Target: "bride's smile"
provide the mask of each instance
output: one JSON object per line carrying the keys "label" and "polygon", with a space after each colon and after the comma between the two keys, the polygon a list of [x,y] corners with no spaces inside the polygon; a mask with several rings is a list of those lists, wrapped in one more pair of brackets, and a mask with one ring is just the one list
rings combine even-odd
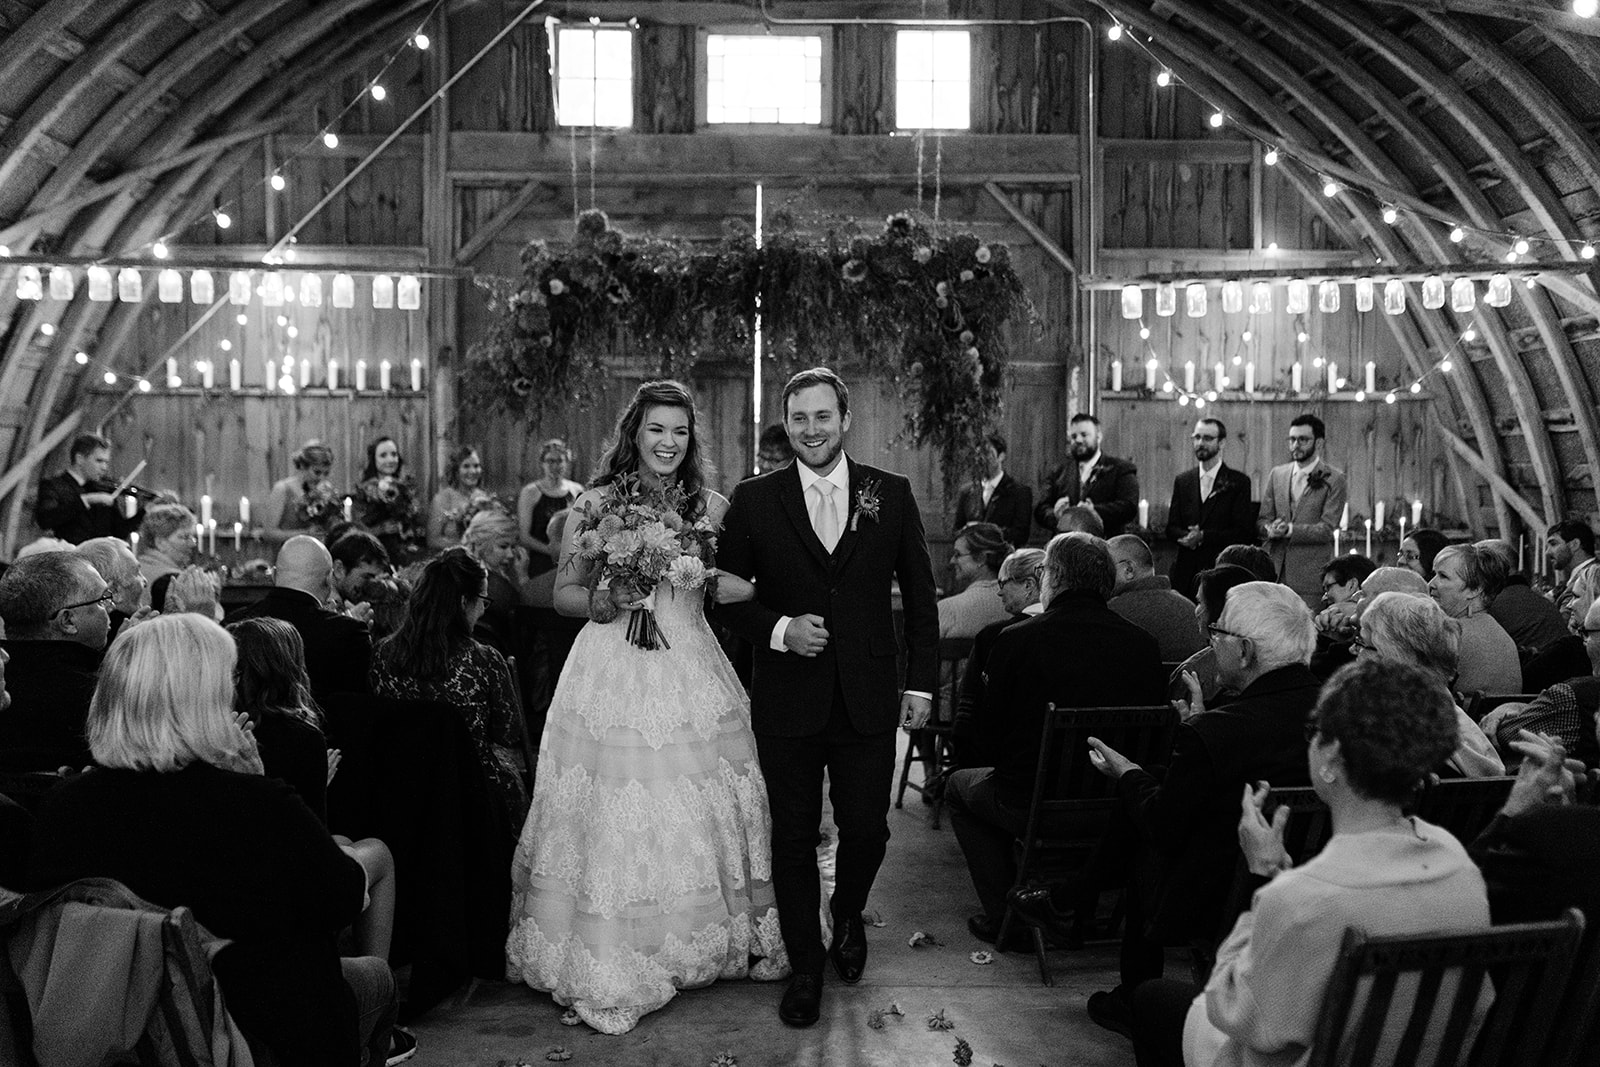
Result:
{"label": "bride's smile", "polygon": [[641,422],[636,441],[640,457],[641,474],[647,472],[659,478],[665,478],[674,475],[687,453],[691,442],[690,413],[682,408],[667,406],[657,406],[649,409]]}

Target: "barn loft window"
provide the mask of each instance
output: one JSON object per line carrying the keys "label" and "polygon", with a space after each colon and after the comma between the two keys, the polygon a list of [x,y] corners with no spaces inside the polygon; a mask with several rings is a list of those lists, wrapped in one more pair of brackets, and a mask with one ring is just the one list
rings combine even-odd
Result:
{"label": "barn loft window", "polygon": [[897,33],[896,60],[896,126],[902,129],[970,129],[970,33],[962,30],[902,30]]}
{"label": "barn loft window", "polygon": [[555,32],[555,50],[557,118],[560,126],[625,128],[633,125],[633,91],[632,32],[625,28],[563,28]]}
{"label": "barn loft window", "polygon": [[706,36],[706,120],[707,124],[820,125],[823,121],[822,93],[823,75],[823,42],[821,36],[770,34],[752,36],[711,34]]}

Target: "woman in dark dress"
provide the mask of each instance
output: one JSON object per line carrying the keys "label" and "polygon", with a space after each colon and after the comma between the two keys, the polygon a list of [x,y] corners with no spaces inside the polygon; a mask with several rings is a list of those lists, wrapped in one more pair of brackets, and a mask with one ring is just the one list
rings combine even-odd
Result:
{"label": "woman in dark dress", "polygon": [[518,499],[518,518],[523,544],[529,554],[527,573],[531,577],[553,570],[559,545],[552,545],[547,536],[550,521],[558,512],[571,507],[585,487],[567,477],[573,456],[566,442],[558,438],[544,441],[540,449],[541,477],[523,487]]}
{"label": "woman in dark dress", "polygon": [[396,441],[390,436],[376,438],[368,448],[367,461],[356,495],[355,517],[382,542],[395,567],[402,566],[421,555],[425,536],[415,490],[409,477],[403,474],[404,461]]}
{"label": "woman in dark dress", "polygon": [[144,900],[168,909],[186,905],[208,932],[231,941],[212,961],[231,1015],[252,1042],[262,1043],[284,1064],[349,1067],[386,1058],[395,1008],[395,985],[386,961],[371,957],[340,961],[335,939],[361,912],[367,882],[361,865],[339,847],[303,801],[284,783],[264,776],[255,740],[233,715],[235,643],[219,625],[195,613],[150,619],[120,636],[107,652],[88,717],[88,739],[97,768],[64,783],[49,795],[39,813],[27,884],[36,890],[90,877],[115,878]]}

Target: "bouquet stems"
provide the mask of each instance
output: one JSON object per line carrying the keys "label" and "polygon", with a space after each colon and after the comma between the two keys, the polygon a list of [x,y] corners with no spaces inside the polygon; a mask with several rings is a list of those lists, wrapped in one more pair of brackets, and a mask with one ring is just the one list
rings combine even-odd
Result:
{"label": "bouquet stems", "polygon": [[636,646],[646,650],[670,649],[670,645],[656,621],[654,612],[647,608],[636,608],[631,611],[628,629],[628,639]]}

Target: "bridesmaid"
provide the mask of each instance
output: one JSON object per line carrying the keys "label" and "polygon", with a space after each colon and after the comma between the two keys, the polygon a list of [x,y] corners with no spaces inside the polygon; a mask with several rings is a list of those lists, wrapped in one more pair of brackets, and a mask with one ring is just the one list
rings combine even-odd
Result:
{"label": "bridesmaid", "polygon": [[523,545],[529,550],[528,573],[531,577],[554,569],[557,546],[552,546],[546,538],[549,522],[557,512],[571,507],[584,491],[584,486],[567,477],[571,463],[571,451],[563,439],[549,439],[540,446],[540,459],[543,475],[523,487],[518,498],[518,523]]}
{"label": "bridesmaid", "polygon": [[452,451],[445,476],[446,484],[436,492],[431,502],[427,527],[427,546],[435,553],[460,544],[473,512],[492,498],[481,488],[483,468],[479,452],[471,446],[462,446]]}
{"label": "bridesmaid", "polygon": [[267,544],[278,545],[299,533],[319,533],[340,518],[339,504],[329,479],[334,462],[332,450],[315,438],[307,442],[290,457],[296,473],[273,484],[262,526],[256,535]]}
{"label": "bridesmaid", "polygon": [[396,440],[386,435],[378,438],[369,445],[361,483],[353,495],[356,499],[356,519],[382,542],[395,566],[400,568],[417,556],[424,534],[419,518],[419,510],[411,480],[404,472],[404,460]]}

